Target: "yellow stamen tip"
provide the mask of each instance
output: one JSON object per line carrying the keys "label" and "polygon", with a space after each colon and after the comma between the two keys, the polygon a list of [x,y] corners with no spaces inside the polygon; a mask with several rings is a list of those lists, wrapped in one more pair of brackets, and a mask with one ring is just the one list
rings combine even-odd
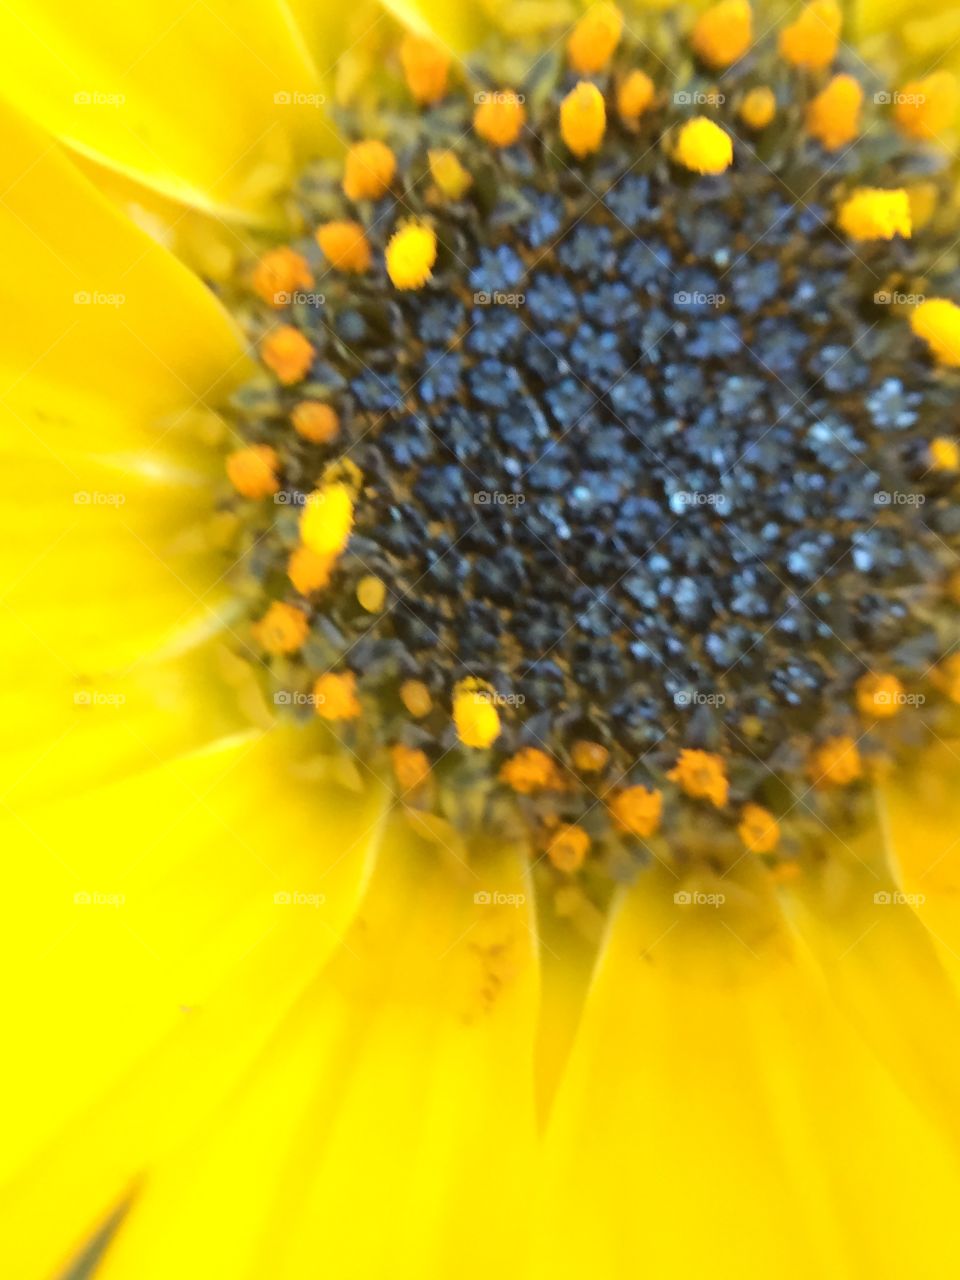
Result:
{"label": "yellow stamen tip", "polygon": [[960,469],[960,448],[956,440],[946,437],[937,437],[931,441],[929,447],[930,465],[933,470],[954,472]]}
{"label": "yellow stamen tip", "polygon": [[356,589],[356,598],[363,609],[370,614],[379,613],[383,608],[386,597],[386,585],[382,580],[374,575],[365,575],[358,581]]}
{"label": "yellow stamen tip", "polygon": [[894,113],[897,125],[907,135],[919,140],[933,140],[954,126],[960,101],[960,84],[954,74],[945,70],[939,70],[924,78],[909,82],[896,94]]}
{"label": "yellow stamen tip", "polygon": [[700,14],[695,24],[691,36],[691,44],[698,57],[709,66],[717,69],[728,67],[742,57],[750,47],[753,36],[751,8],[747,0],[720,0]]}
{"label": "yellow stamen tip", "polygon": [[650,76],[640,69],[634,69],[621,81],[617,93],[617,108],[622,119],[629,124],[634,124],[653,104],[656,92],[654,83]]}
{"label": "yellow stamen tip", "polygon": [[780,827],[773,815],[765,807],[749,802],[743,808],[740,822],[737,829],[745,847],[749,852],[760,854],[773,852],[779,843],[780,835]]}
{"label": "yellow stamen tip", "polygon": [[259,297],[273,307],[281,307],[289,303],[291,294],[299,289],[310,289],[314,282],[309,265],[303,256],[287,246],[282,246],[266,252],[255,267],[252,278],[252,287]]}
{"label": "yellow stamen tip", "polygon": [[423,682],[413,679],[404,681],[399,690],[401,701],[410,715],[417,719],[421,719],[428,715],[432,709],[432,699],[429,689]]}
{"label": "yellow stamen tip", "polygon": [[367,140],[353,144],[347,152],[342,186],[345,194],[352,201],[379,199],[389,188],[396,174],[397,162],[393,151],[381,141]]}
{"label": "yellow stamen tip", "polygon": [[283,602],[273,602],[265,615],[254,625],[253,632],[256,642],[268,653],[274,655],[283,655],[295,652],[302,646],[309,632],[309,622],[307,616],[301,609]]}
{"label": "yellow stamen tip", "polygon": [[526,120],[525,106],[516,93],[510,90],[482,93],[474,114],[473,125],[478,135],[492,145],[503,148],[512,145],[519,136]]}
{"label": "yellow stamen tip", "polygon": [[297,404],[291,412],[291,421],[295,431],[304,439],[313,443],[324,444],[329,443],[336,439],[340,427],[339,418],[335,410],[329,405],[319,401],[305,400]]}
{"label": "yellow stamen tip", "polygon": [[332,722],[351,720],[360,716],[361,708],[356,691],[356,676],[351,672],[343,673],[326,673],[318,678],[313,687],[316,713],[322,718]]}
{"label": "yellow stamen tip", "polygon": [[581,80],[563,99],[560,109],[560,127],[562,139],[578,159],[597,151],[602,143],[606,127],[606,110],[603,96],[595,84]]}
{"label": "yellow stamen tip", "polygon": [[960,367],[960,307],[947,299],[927,299],[913,310],[910,321],[913,332],[927,343],[936,359],[941,363],[951,367]]}
{"label": "yellow stamen tip", "polygon": [[322,555],[305,546],[301,546],[295,549],[290,555],[287,566],[287,574],[295,589],[302,595],[306,596],[326,587],[329,583],[336,559],[334,555]]}
{"label": "yellow stamen tip", "polygon": [[500,734],[500,717],[494,702],[492,688],[484,682],[469,677],[456,686],[453,697],[453,719],[458,739],[465,746],[478,749],[488,749]]}
{"label": "yellow stamen tip", "polygon": [[846,734],[828,738],[814,749],[808,763],[808,773],[814,786],[822,788],[834,786],[840,787],[848,785],[862,777],[863,767],[857,743]]}
{"label": "yellow stamen tip", "polygon": [[519,794],[531,794],[536,791],[561,789],[563,784],[562,776],[554,760],[545,752],[537,748],[527,747],[520,750],[503,765],[500,772],[500,779]]}
{"label": "yellow stamen tip", "polygon": [[781,56],[791,65],[808,70],[821,70],[833,62],[837,53],[842,25],[842,12],[836,0],[811,0],[800,13],[795,21],[784,28],[780,33],[779,48]]}
{"label": "yellow stamen tip", "polygon": [[428,780],[430,773],[430,762],[425,752],[418,748],[412,748],[402,744],[396,744],[390,748],[390,759],[396,782],[403,793],[417,790]]}
{"label": "yellow stamen tip", "polygon": [[889,240],[898,235],[908,239],[912,233],[912,221],[909,194],[905,189],[858,188],[844,201],[839,210],[838,219],[841,230],[853,240]]}
{"label": "yellow stamen tip", "polygon": [[347,485],[341,482],[333,482],[310,494],[300,520],[300,535],[304,545],[319,555],[336,556],[343,550],[349,539],[353,521],[354,506],[352,494]]}
{"label": "yellow stamen tip", "polygon": [[698,749],[682,749],[673,770],[667,774],[668,779],[677,783],[688,796],[709,801],[718,808],[723,807],[727,802],[729,787],[724,758],[719,755]]}
{"label": "yellow stamen tip", "polygon": [[430,39],[409,32],[404,35],[400,48],[400,58],[406,82],[411,94],[418,103],[429,105],[439,101],[446,93],[450,63],[450,56],[446,50]]}
{"label": "yellow stamen tip", "polygon": [[662,792],[655,790],[649,790],[639,784],[627,788],[617,794],[609,804],[610,813],[617,826],[625,832],[643,838],[651,837],[658,828],[662,813],[663,801]]}
{"label": "yellow stamen tip", "polygon": [[809,104],[807,110],[807,131],[828,151],[837,150],[855,139],[859,133],[860,115],[864,96],[862,87],[853,76],[842,74],[834,77]]}
{"label": "yellow stamen tip", "polygon": [[589,836],[583,828],[575,824],[562,824],[551,836],[547,849],[548,856],[551,862],[558,870],[567,874],[573,874],[582,867],[589,853],[591,841]]}
{"label": "yellow stamen tip", "polygon": [[279,490],[278,472],[280,464],[278,455],[272,447],[265,445],[253,445],[235,451],[228,455],[226,462],[227,475],[232,485],[242,496],[254,499],[270,496]]}
{"label": "yellow stamen tip", "polygon": [[675,158],[683,167],[700,174],[718,175],[724,172],[733,162],[733,143],[728,133],[714,122],[705,117],[701,116],[684,123],[676,144]]}
{"label": "yellow stamen tip", "polygon": [[576,73],[589,75],[599,72],[606,66],[620,41],[623,28],[623,15],[619,8],[607,0],[600,0],[588,9],[576,23],[568,38],[567,51],[569,64]]}
{"label": "yellow stamen tip", "polygon": [[291,385],[302,380],[309,370],[314,358],[314,348],[301,331],[290,325],[281,325],[269,333],[262,342],[260,352],[262,360],[282,384]]}
{"label": "yellow stamen tip", "polygon": [[372,254],[362,226],[356,222],[343,220],[329,222],[321,225],[316,232],[316,240],[324,256],[332,267],[347,273],[360,274],[369,270],[372,264]]}
{"label": "yellow stamen tip", "polygon": [[751,130],[759,131],[769,126],[775,118],[777,107],[776,97],[772,89],[766,86],[759,86],[750,90],[746,95],[740,105],[739,113],[742,120]]}
{"label": "yellow stamen tip", "polygon": [[432,228],[422,223],[411,223],[398,230],[392,237],[385,250],[387,272],[392,283],[400,290],[415,290],[421,288],[430,279],[437,255],[437,238]]}
{"label": "yellow stamen tip", "polygon": [[428,157],[432,180],[443,195],[449,199],[460,200],[472,184],[472,177],[452,150],[429,150]]}
{"label": "yellow stamen tip", "polygon": [[893,718],[903,708],[904,690],[902,683],[895,675],[888,673],[867,673],[858,680],[855,691],[857,708],[866,717],[877,719]]}

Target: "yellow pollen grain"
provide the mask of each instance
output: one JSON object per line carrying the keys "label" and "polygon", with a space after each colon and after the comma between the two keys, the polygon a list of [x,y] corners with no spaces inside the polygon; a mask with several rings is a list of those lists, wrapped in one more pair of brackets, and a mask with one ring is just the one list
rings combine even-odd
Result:
{"label": "yellow pollen grain", "polygon": [[841,74],[834,77],[808,105],[806,121],[807,131],[828,151],[835,151],[853,141],[858,136],[864,93],[861,85],[853,76]]}
{"label": "yellow pollen grain", "polygon": [[411,679],[403,682],[399,691],[401,700],[408,713],[416,719],[421,719],[427,716],[432,709],[433,703],[429,688],[421,681]]}
{"label": "yellow pollen grain", "polygon": [[291,421],[295,431],[304,439],[313,443],[326,444],[336,439],[339,433],[340,425],[338,414],[330,405],[319,401],[305,400],[297,404],[291,412]]}
{"label": "yellow pollen grain", "polygon": [[331,672],[320,676],[313,685],[314,704],[316,712],[321,718],[333,722],[352,720],[360,716],[361,708],[356,691],[356,677],[352,672],[336,673]]}
{"label": "yellow pollen grain", "polygon": [[709,66],[717,69],[726,68],[741,58],[750,47],[753,37],[752,10],[747,0],[721,0],[705,10],[697,19],[691,35],[691,44],[698,57]]}
{"label": "yellow pollen grain", "polygon": [[575,24],[567,40],[567,55],[570,66],[576,73],[587,75],[594,74],[604,69],[619,44],[623,28],[623,15],[619,8],[607,0],[601,0],[590,7]]}
{"label": "yellow pollen grain", "polygon": [[547,753],[537,748],[527,747],[521,749],[504,764],[500,771],[500,779],[517,793],[526,795],[541,790],[554,790],[561,789],[563,785],[562,776],[554,760]]}
{"label": "yellow pollen grain", "polygon": [[896,716],[903,707],[904,689],[900,679],[891,673],[867,673],[858,680],[855,689],[856,705],[863,716],[875,719],[887,719]]}
{"label": "yellow pollen grain", "polygon": [[358,581],[356,589],[356,598],[363,609],[370,614],[379,613],[383,608],[386,597],[386,585],[382,580],[374,575],[365,575]]}
{"label": "yellow pollen grain", "polygon": [[773,852],[777,846],[781,835],[779,824],[769,810],[754,803],[748,803],[742,809],[740,822],[737,829],[744,846],[749,852],[760,854]]}
{"label": "yellow pollen grain", "polygon": [[814,786],[825,788],[834,786],[843,787],[859,779],[863,772],[863,766],[857,743],[847,735],[839,735],[828,738],[812,751],[808,764],[808,774]]}
{"label": "yellow pollen grain", "polygon": [[402,744],[396,744],[390,748],[390,757],[394,776],[401,791],[408,792],[418,790],[430,777],[430,762],[425,752],[418,748],[412,748]]}
{"label": "yellow pollen grain", "polygon": [[571,752],[571,758],[575,769],[581,773],[597,773],[603,770],[608,762],[610,753],[608,749],[600,743],[582,739],[574,742]]}
{"label": "yellow pollen grain", "polygon": [[400,45],[400,59],[406,82],[411,94],[417,102],[423,105],[430,105],[440,100],[446,92],[451,58],[446,50],[430,39],[407,31]]}
{"label": "yellow pollen grain", "polygon": [[503,148],[512,145],[519,136],[526,120],[525,105],[514,91],[503,90],[482,94],[473,116],[473,126],[478,135],[492,145]]}
{"label": "yellow pollen grain", "polygon": [[493,691],[483,682],[470,678],[456,685],[453,696],[453,721],[459,741],[465,746],[477,749],[489,748],[499,735],[501,727],[499,714],[493,700]]}
{"label": "yellow pollen grain", "polygon": [[801,11],[796,20],[782,29],[779,39],[779,51],[784,60],[796,67],[814,71],[824,69],[834,61],[837,53],[842,25],[842,11],[836,0],[812,0]]}
{"label": "yellow pollen grain", "polygon": [[270,332],[261,343],[260,351],[261,359],[283,385],[291,385],[302,380],[309,370],[314,358],[314,348],[302,332],[291,325],[281,325]]}
{"label": "yellow pollen grain", "polygon": [[650,790],[641,785],[634,785],[619,792],[609,804],[609,812],[618,828],[630,834],[643,838],[651,837],[658,829],[662,814],[663,800],[662,793],[657,790]]}
{"label": "yellow pollen grain", "polygon": [[606,110],[603,96],[595,84],[581,80],[564,98],[560,107],[560,128],[562,139],[578,159],[597,151],[602,143],[606,127]]}
{"label": "yellow pollen grain", "polygon": [[767,86],[759,86],[750,90],[746,95],[740,105],[739,111],[740,117],[750,130],[759,131],[766,128],[775,119],[777,107],[776,97],[772,89]]}
{"label": "yellow pollen grain", "polygon": [[288,246],[280,246],[265,253],[257,263],[252,276],[252,287],[259,297],[271,306],[281,307],[289,303],[291,294],[299,289],[310,289],[314,282],[313,275],[305,258]]}
{"label": "yellow pollen grain", "polygon": [[729,787],[725,762],[722,756],[697,749],[682,749],[674,769],[666,776],[672,781],[676,782],[687,795],[694,798],[707,800],[719,809],[727,803]]}
{"label": "yellow pollen grain", "polygon": [[617,110],[623,121],[629,124],[635,124],[639,119],[653,104],[656,92],[654,83],[650,76],[639,68],[630,71],[620,83],[617,92]]}
{"label": "yellow pollen grain", "polygon": [[472,177],[452,150],[432,149],[427,152],[432,180],[443,195],[449,199],[460,200],[472,184]]}
{"label": "yellow pollen grain", "polygon": [[396,174],[397,162],[393,151],[383,142],[376,140],[366,140],[353,144],[347,152],[342,186],[345,194],[352,201],[380,199],[389,188]]}
{"label": "yellow pollen grain", "polygon": [[409,223],[393,234],[386,248],[385,254],[387,271],[391,281],[397,289],[404,291],[422,288],[431,277],[437,254],[437,238],[432,228],[422,223]]}
{"label": "yellow pollen grain", "polygon": [[946,437],[936,437],[929,444],[930,465],[932,470],[953,472],[960,469],[960,448],[956,440]]}
{"label": "yellow pollen grain", "polygon": [[960,367],[960,307],[946,299],[926,299],[911,312],[910,324],[914,334],[927,343],[933,355],[940,363],[952,367]]}
{"label": "yellow pollen grain", "polygon": [[333,268],[351,274],[361,274],[367,272],[372,264],[372,253],[363,228],[359,223],[347,220],[337,220],[320,225],[314,235],[324,256]]}
{"label": "yellow pollen grain", "polygon": [[909,194],[905,189],[858,188],[848,196],[839,209],[838,220],[841,230],[853,240],[889,240],[898,235],[909,239],[912,233],[912,224]]}
{"label": "yellow pollen grain", "polygon": [[303,544],[319,555],[336,556],[346,547],[352,528],[354,509],[353,498],[349,487],[341,482],[332,482],[310,494],[300,519],[300,536]]}
{"label": "yellow pollen grain", "polygon": [[960,703],[960,653],[956,653],[945,660],[933,673],[933,679],[936,684],[950,700],[956,703]]}
{"label": "yellow pollen grain", "polygon": [[302,646],[309,632],[309,622],[306,614],[301,609],[286,603],[277,601],[272,603],[263,617],[252,627],[255,641],[268,653],[274,655],[283,655],[295,652]]}
{"label": "yellow pollen grain", "polygon": [[548,857],[555,868],[563,873],[572,874],[579,870],[585,862],[589,853],[591,841],[587,832],[577,824],[563,824],[552,834],[547,847]]}
{"label": "yellow pollen grain", "polygon": [[258,499],[272,495],[279,490],[278,470],[280,465],[278,455],[272,447],[265,445],[254,445],[234,451],[227,456],[226,469],[229,480],[238,493],[247,498]]}
{"label": "yellow pollen grain", "polygon": [[733,162],[733,143],[728,133],[714,122],[701,115],[685,123],[680,131],[675,150],[675,160],[688,170],[705,175],[717,175],[723,173]]}
{"label": "yellow pollen grain", "polygon": [[300,546],[291,553],[287,565],[288,578],[299,593],[305,596],[328,587],[337,556],[319,554],[305,546]]}
{"label": "yellow pollen grain", "polygon": [[952,128],[955,123],[960,100],[960,83],[954,74],[945,70],[938,70],[923,78],[906,83],[895,97],[894,116],[898,127],[910,137],[925,141],[933,140]]}

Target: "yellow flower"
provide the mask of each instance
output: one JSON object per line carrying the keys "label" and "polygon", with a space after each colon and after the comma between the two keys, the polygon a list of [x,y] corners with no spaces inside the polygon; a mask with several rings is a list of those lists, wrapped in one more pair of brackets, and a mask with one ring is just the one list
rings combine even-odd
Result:
{"label": "yellow flower", "polygon": [[[341,5],[273,0],[81,7],[58,0],[8,0],[2,9],[3,478],[4,828],[0,1274],[24,1280],[302,1280],[306,1277],[759,1278],[950,1276],[957,1268],[960,1024],[957,437],[960,296],[953,192],[934,161],[955,130],[958,20],[950,11],[860,4],[846,29],[832,0],[790,12],[726,0],[689,19],[602,3]],[[929,217],[911,212],[923,173]]]}

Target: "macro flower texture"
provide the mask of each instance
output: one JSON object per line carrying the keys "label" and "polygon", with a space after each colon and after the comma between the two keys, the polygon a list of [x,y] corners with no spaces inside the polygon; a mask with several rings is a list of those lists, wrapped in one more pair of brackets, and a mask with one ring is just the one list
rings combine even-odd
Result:
{"label": "macro flower texture", "polygon": [[483,1278],[942,1280],[960,1269],[960,207],[960,10],[885,0],[620,4],[609,1],[148,0],[138,5],[9,0],[2,6],[3,449],[3,1024],[0,1275],[11,1280],[347,1280]]}

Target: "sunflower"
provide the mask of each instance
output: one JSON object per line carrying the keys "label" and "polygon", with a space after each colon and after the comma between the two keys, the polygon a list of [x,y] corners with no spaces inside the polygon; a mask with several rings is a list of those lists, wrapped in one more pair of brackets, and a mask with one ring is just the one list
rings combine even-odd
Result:
{"label": "sunflower", "polygon": [[405,1276],[942,1277],[960,1262],[958,1200],[960,611],[960,263],[955,226],[958,12],[817,0],[782,8],[729,0],[691,10],[525,0],[510,6],[326,5],[265,0],[95,7],[12,0],[3,7],[4,418],[8,545],[2,592],[6,659],[2,1273],[18,1280]]}

